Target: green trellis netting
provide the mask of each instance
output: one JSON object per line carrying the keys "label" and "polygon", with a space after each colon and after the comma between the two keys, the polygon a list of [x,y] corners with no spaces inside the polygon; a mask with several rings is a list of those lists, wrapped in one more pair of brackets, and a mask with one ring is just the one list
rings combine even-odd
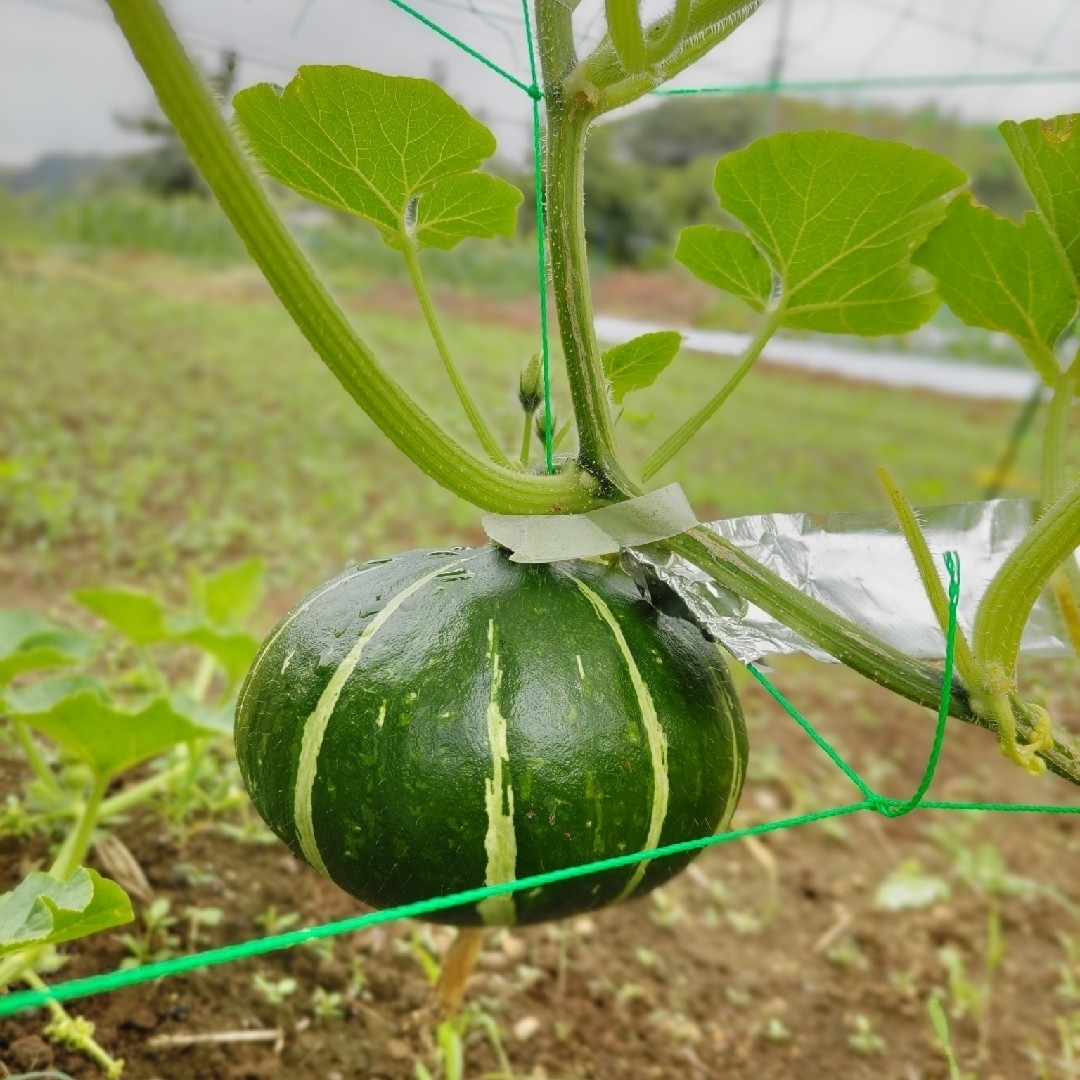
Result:
{"label": "green trellis netting", "polygon": [[[788,22],[792,0],[773,0],[780,19],[772,25],[769,47],[759,52],[756,78],[752,60],[726,67],[727,81],[719,79],[715,60],[708,58],[657,94],[680,95],[699,93],[874,91],[1080,83],[1080,70],[1051,67],[1055,48],[1062,55],[1061,39],[1070,24],[1080,30],[1080,14],[1073,0],[1043,3],[1048,16],[1024,44],[996,36],[984,24],[988,4],[968,4],[976,18],[964,25],[957,14],[964,4],[952,5],[947,13],[936,3],[894,0],[811,0],[830,19],[841,8],[886,14],[885,30],[845,71],[843,78],[785,77]],[[752,663],[746,667],[854,787],[858,797],[850,803],[690,841],[398,907],[154,963],[0,997],[0,1018],[54,1001],[86,997],[165,977],[252,957],[410,917],[421,917],[450,907],[693,850],[819,821],[867,811],[894,819],[920,809],[1080,814],[1080,805],[1016,804],[926,799],[943,748],[949,708],[960,579],[959,559],[947,552],[945,562],[949,577],[949,617],[940,708],[923,778],[909,799],[890,798],[875,791]],[[546,408],[551,409],[546,243],[540,179],[543,93],[540,87],[530,0],[471,0],[426,0],[423,12],[400,0],[387,1],[502,79],[515,94],[525,95],[531,109],[533,157],[536,169],[538,290]],[[937,28],[944,37],[968,41],[968,70],[939,73],[880,73],[886,55],[910,27]],[[586,42],[597,40],[603,29],[603,3],[587,0],[578,8],[580,37]],[[311,13],[315,0],[307,0],[296,19],[296,27]],[[760,78],[760,57],[767,59],[767,78]],[[546,448],[548,468],[552,465],[551,431]],[[465,30],[477,31],[472,41]],[[993,67],[995,58],[1008,62]]]}

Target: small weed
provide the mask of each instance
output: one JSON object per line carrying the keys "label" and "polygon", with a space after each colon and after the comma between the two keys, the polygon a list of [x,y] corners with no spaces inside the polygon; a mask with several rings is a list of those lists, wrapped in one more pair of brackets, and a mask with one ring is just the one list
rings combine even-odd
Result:
{"label": "small weed", "polygon": [[174,870],[177,876],[187,885],[194,888],[214,887],[220,884],[220,880],[217,874],[210,868],[200,867],[195,863],[187,862],[179,862],[174,865]]}
{"label": "small weed", "polygon": [[407,942],[395,941],[395,948],[412,956],[420,966],[428,982],[434,986],[438,980],[441,969],[436,948],[428,936],[425,941],[425,929],[416,929]]}
{"label": "small weed", "polygon": [[267,1004],[280,1005],[297,990],[298,983],[294,978],[286,977],[276,980],[271,980],[256,972],[252,977],[252,984],[256,991]]}
{"label": "small weed", "polygon": [[335,944],[332,938],[313,938],[302,943],[302,947],[314,954],[319,964],[324,964],[332,960],[335,954]]}
{"label": "small weed", "polygon": [[416,1080],[465,1080],[464,1063],[466,1045],[477,1037],[486,1038],[498,1062],[500,1072],[495,1075],[511,1080],[513,1076],[511,1065],[503,1047],[498,1025],[493,1017],[473,1004],[457,1015],[440,1023],[436,1031],[437,1056],[435,1064],[436,1072],[432,1073],[423,1062],[417,1061],[413,1064]]}
{"label": "small weed", "polygon": [[254,922],[264,930],[268,936],[271,936],[286,932],[296,926],[299,922],[301,917],[299,913],[295,911],[279,912],[275,904],[270,904],[263,913],[255,917]]}
{"label": "small weed", "polygon": [[614,996],[617,1003],[621,1005],[625,1005],[632,1001],[647,997],[646,991],[640,986],[634,983],[624,983],[616,992]]}
{"label": "small weed", "polygon": [[363,959],[359,954],[353,953],[350,958],[350,975],[346,993],[349,998],[359,998],[364,991],[366,984],[366,976],[363,965]]}
{"label": "small weed", "polygon": [[925,873],[917,859],[907,859],[881,883],[875,894],[875,906],[887,911],[897,911],[927,907],[947,898],[951,894],[948,882],[938,875]]}
{"label": "small weed", "polygon": [[342,993],[328,991],[316,985],[312,999],[312,1012],[315,1017],[322,1020],[341,1019],[344,1014],[342,1008]]}
{"label": "small weed", "polygon": [[639,947],[635,952],[635,958],[640,965],[647,970],[651,971],[655,971],[663,967],[663,962],[661,956],[653,950],[645,947]]}
{"label": "small weed", "polygon": [[556,1019],[553,1023],[553,1033],[556,1039],[563,1041],[569,1037],[573,1030],[572,1025],[564,1021]]}
{"label": "small weed", "polygon": [[975,1074],[961,1071],[952,1045],[948,1021],[940,1000],[936,997],[932,997],[927,1003],[927,1007],[932,1027],[949,1069],[949,1080],[975,1080]]}
{"label": "small weed", "polygon": [[981,977],[973,977],[968,974],[962,955],[955,946],[946,946],[939,950],[939,957],[948,974],[951,1015],[958,1020],[970,1014],[978,1029],[978,1057],[981,1062],[988,1057],[989,1020],[993,981],[1004,957],[1004,942],[1002,934],[1000,913],[993,908],[988,916],[986,945]]}
{"label": "small weed", "polygon": [[204,907],[190,906],[184,909],[184,916],[187,922],[187,942],[189,951],[195,952],[205,943],[201,933],[202,929],[209,929],[219,926],[224,915],[222,909],[215,907]]}
{"label": "small weed", "polygon": [[836,966],[848,969],[865,970],[869,965],[869,961],[854,939],[848,938],[827,950],[824,955],[828,961]]}
{"label": "small weed", "polygon": [[783,1022],[779,1017],[773,1016],[768,1019],[761,1030],[762,1037],[773,1042],[785,1042],[790,1040],[792,1036],[792,1032]]}
{"label": "small weed", "polygon": [[120,963],[121,969],[128,969],[167,959],[176,955],[181,943],[179,936],[172,932],[179,920],[171,914],[171,901],[167,898],[159,897],[143,908],[140,914],[141,934],[123,933],[120,939],[129,955]]}
{"label": "small weed", "polygon": [[673,929],[685,919],[685,912],[681,907],[673,902],[665,890],[658,888],[651,893],[650,900],[651,905],[649,915],[651,921],[656,925],[665,929]]}
{"label": "small weed", "polygon": [[874,1022],[864,1014],[856,1014],[852,1020],[853,1032],[847,1039],[848,1045],[858,1053],[870,1056],[883,1054],[887,1048],[886,1040],[874,1030]]}
{"label": "small weed", "polygon": [[1058,967],[1060,981],[1054,992],[1072,1002],[1080,1002],[1080,943],[1071,935],[1062,932],[1057,938],[1066,954],[1067,962]]}

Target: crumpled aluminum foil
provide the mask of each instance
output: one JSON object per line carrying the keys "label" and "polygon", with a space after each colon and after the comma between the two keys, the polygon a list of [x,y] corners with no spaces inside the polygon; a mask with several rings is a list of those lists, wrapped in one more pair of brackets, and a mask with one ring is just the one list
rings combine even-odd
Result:
{"label": "crumpled aluminum foil", "polygon": [[[730,541],[794,586],[913,657],[935,659],[944,657],[945,643],[904,538],[890,513],[772,514],[714,521],[704,526]],[[624,550],[624,565],[637,580],[660,582],[672,589],[704,627],[740,661],[750,662],[768,655],[801,652],[826,662],[833,658],[757,607],[723,587],[683,559],[649,546]],[[939,557],[951,549],[960,555],[959,626],[969,634],[978,602],[996,570],[1024,536],[1032,521],[1032,503],[1019,498],[928,507],[918,511],[930,549]],[[1022,653],[1032,655],[1060,655],[1072,652],[1057,604],[1045,594],[1035,606],[1021,642]],[[948,579],[943,560],[939,571],[947,588]]]}

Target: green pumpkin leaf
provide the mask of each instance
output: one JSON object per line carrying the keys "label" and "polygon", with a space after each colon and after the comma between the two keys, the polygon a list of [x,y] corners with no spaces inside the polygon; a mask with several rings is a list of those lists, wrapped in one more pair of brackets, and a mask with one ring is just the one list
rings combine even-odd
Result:
{"label": "green pumpkin leaf", "polygon": [[21,712],[18,718],[55,741],[69,753],[84,760],[99,777],[110,778],[181,743],[201,737],[212,732],[179,712],[164,698],[156,699],[138,712],[129,712],[118,709],[91,690],[84,690],[59,700],[48,709],[37,713]]}
{"label": "green pumpkin leaf", "polygon": [[[951,202],[945,219],[933,232],[912,260],[937,276],[938,290],[955,314],[968,325],[1009,334],[1023,347],[1045,384],[1053,386],[1061,371],[1053,350],[1055,343],[1076,315],[1078,299],[1069,266],[1041,217],[1028,213],[1022,225],[999,217],[964,193]],[[1080,187],[1075,198],[1080,204]]]}
{"label": "green pumpkin leaf", "polygon": [[149,593],[134,589],[111,587],[78,590],[73,594],[76,600],[99,616],[135,644],[141,646],[168,639],[170,635],[166,623],[166,611],[162,603]]}
{"label": "green pumpkin leaf", "polygon": [[683,232],[675,257],[703,280],[738,295],[760,312],[780,306],[784,326],[834,333],[873,335],[909,332],[926,322],[939,304],[930,275],[912,265],[910,256],[944,215],[947,195],[964,183],[964,174],[942,156],[905,146],[830,130],[775,134],[723,158],[717,167],[714,185],[724,210],[744,225],[746,236],[713,226],[695,226]]}
{"label": "green pumpkin leaf", "polygon": [[355,214],[375,224],[389,245],[398,247],[411,236],[418,244],[448,249],[465,237],[512,236],[521,192],[505,181],[475,172],[496,150],[494,135],[432,81],[390,76],[346,66],[304,66],[283,90],[265,82],[236,94],[233,100],[236,117],[252,149],[272,177],[309,198]]}
{"label": "green pumpkin leaf", "polygon": [[517,208],[522,196],[520,190],[500,178],[483,173],[466,173],[445,180],[419,199],[417,206],[416,239],[421,246],[450,250],[466,236],[489,238],[499,235],[513,236],[516,224]]}
{"label": "green pumpkin leaf", "polygon": [[1080,282],[1080,114],[1059,115],[1051,120],[1034,119],[1021,123],[1006,121],[999,128],[1031,191],[1041,214],[1060,245],[1073,273],[1074,281]]}
{"label": "green pumpkin leaf", "polygon": [[201,605],[209,622],[218,627],[229,627],[240,626],[254,612],[262,598],[264,589],[264,563],[257,559],[251,559],[227,568],[211,576],[194,578],[192,584],[192,591],[196,599]]}
{"label": "green pumpkin leaf", "polygon": [[697,225],[683,228],[674,256],[699,278],[740,298],[757,311],[763,312],[769,303],[774,285],[772,268],[747,235],[709,225]]}
{"label": "green pumpkin leaf", "polygon": [[222,665],[231,683],[238,682],[246,673],[258,649],[259,641],[245,631],[220,630],[207,625],[198,625],[185,629],[175,629],[172,640],[188,643],[208,653]]}
{"label": "green pumpkin leaf", "polygon": [[188,694],[182,692],[172,695],[170,701],[174,710],[202,729],[232,738],[234,727],[236,702],[232,699],[223,705],[208,705],[195,700]]}
{"label": "green pumpkin leaf", "polygon": [[7,711],[15,719],[21,719],[23,714],[34,714],[48,712],[63,699],[85,691],[93,693],[104,701],[107,697],[105,686],[101,681],[85,674],[77,673],[42,680],[21,689],[9,691],[6,698]]}
{"label": "green pumpkin leaf", "polygon": [[5,686],[18,675],[33,670],[41,670],[83,662],[89,659],[96,647],[96,640],[89,635],[62,629],[33,613],[14,610],[0,610],[0,686]]}
{"label": "green pumpkin leaf", "polygon": [[611,384],[613,400],[617,404],[621,404],[626,393],[650,386],[677,355],[682,341],[682,335],[674,331],[660,331],[645,334],[607,350],[602,357],[604,372]]}
{"label": "green pumpkin leaf", "polygon": [[28,948],[59,944],[131,922],[134,918],[129,898],[120,886],[91,870],[80,867],[65,881],[41,871],[33,871],[12,891],[0,895],[0,957]]}

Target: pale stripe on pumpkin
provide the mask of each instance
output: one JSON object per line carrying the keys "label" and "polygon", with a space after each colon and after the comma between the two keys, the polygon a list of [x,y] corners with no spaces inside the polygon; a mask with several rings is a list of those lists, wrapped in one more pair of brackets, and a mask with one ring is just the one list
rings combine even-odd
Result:
{"label": "pale stripe on pumpkin", "polygon": [[[487,728],[492,761],[492,777],[485,779],[485,801],[488,819],[488,825],[485,837],[486,867],[485,885],[502,884],[514,880],[516,875],[517,844],[514,823],[514,793],[508,777],[503,776],[504,763],[509,764],[507,736],[507,719],[501,712],[498,697],[503,681],[499,654],[495,650],[495,629],[493,620],[488,621],[488,657],[493,667],[487,711]],[[516,922],[516,909],[512,893],[488,896],[477,904],[477,911],[487,925],[511,925]]]}
{"label": "pale stripe on pumpkin", "polygon": [[[262,646],[245,681],[243,692],[237,703],[236,715],[241,714],[248,689],[254,682],[255,673],[269,654],[273,646],[289,627],[315,603],[327,594],[352,581],[357,577],[372,570],[375,566],[360,567],[353,573],[335,580],[313,594],[287,616]],[[282,669],[283,674],[295,650],[288,655]]]}
{"label": "pale stripe on pumpkin", "polygon": [[439,566],[436,570],[415,581],[391,598],[367,626],[326,685],[314,710],[305,722],[297,771],[294,798],[294,820],[298,841],[307,862],[326,875],[327,870],[319,851],[314,833],[312,806],[312,795],[317,772],[318,758],[328,724],[345,684],[355,669],[367,644],[403,603],[426,584],[447,570],[467,560],[459,559]]}
{"label": "pale stripe on pumpkin", "polygon": [[[635,692],[648,744],[654,779],[649,831],[642,850],[652,850],[658,846],[669,803],[669,785],[666,736],[660,725],[653,700],[629,647],[618,621],[604,600],[578,579],[571,577],[573,581],[592,604],[597,613],[610,628],[626,663]],[[631,877],[615,902],[626,900],[640,884],[650,860],[644,860],[637,864]]]}

